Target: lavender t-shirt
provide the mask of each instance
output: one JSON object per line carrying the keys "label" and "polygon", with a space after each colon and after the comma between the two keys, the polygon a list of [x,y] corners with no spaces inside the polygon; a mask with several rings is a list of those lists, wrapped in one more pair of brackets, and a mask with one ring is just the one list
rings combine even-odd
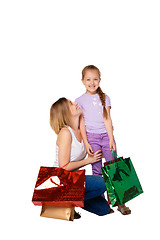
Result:
{"label": "lavender t-shirt", "polygon": [[[98,94],[91,95],[87,94],[84,94],[75,100],[78,104],[78,106],[82,109],[85,123],[86,129],[87,132],[96,133],[105,133],[106,131],[106,130],[103,119],[103,107],[100,99]],[[106,95],[105,105],[106,107],[111,106],[110,98]]]}

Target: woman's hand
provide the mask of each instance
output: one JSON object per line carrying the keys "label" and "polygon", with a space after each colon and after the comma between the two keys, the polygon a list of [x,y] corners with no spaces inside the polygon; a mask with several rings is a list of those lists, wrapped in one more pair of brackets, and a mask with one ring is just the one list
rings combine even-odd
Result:
{"label": "woman's hand", "polygon": [[88,159],[89,163],[88,161],[89,164],[97,162],[101,160],[102,160],[102,152],[103,151],[100,150],[96,151],[94,154],[90,155],[89,153],[88,158]]}
{"label": "woman's hand", "polygon": [[109,144],[111,152],[112,150],[115,151],[116,151],[116,145],[114,141],[114,139],[110,139],[112,140],[109,140]]}
{"label": "woman's hand", "polygon": [[88,154],[93,156],[94,155],[93,152],[91,145],[87,142],[86,141],[85,146],[86,150]]}

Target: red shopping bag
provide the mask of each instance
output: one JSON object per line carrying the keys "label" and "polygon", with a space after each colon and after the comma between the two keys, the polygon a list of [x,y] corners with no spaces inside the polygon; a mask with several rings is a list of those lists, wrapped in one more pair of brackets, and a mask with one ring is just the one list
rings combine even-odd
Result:
{"label": "red shopping bag", "polygon": [[36,205],[41,206],[41,205],[45,206],[70,207],[84,207],[85,179],[85,170],[79,170],[71,172],[68,171],[62,168],[50,167],[40,167],[39,173],[38,176],[33,195],[32,200],[33,204]]}

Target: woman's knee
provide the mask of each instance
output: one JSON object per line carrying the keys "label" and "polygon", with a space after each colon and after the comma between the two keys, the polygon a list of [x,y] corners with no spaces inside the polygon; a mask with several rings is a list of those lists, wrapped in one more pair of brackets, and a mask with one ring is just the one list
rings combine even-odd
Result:
{"label": "woman's knee", "polygon": [[99,176],[91,175],[86,175],[85,178],[85,184],[86,182],[85,190],[86,192],[90,191],[89,192],[93,191],[91,192],[96,192],[96,196],[100,196],[102,194],[106,191],[106,188],[105,183],[103,177]]}

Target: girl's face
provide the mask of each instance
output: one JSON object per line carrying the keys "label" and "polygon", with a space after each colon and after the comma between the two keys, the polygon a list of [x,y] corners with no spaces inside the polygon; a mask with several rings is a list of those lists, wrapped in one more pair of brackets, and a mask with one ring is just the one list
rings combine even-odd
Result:
{"label": "girl's face", "polygon": [[84,85],[86,88],[86,93],[89,94],[96,94],[97,89],[99,86],[99,84],[101,80],[99,77],[98,71],[96,70],[87,70],[84,76],[84,80],[83,78],[82,81]]}
{"label": "girl's face", "polygon": [[68,100],[70,111],[72,116],[80,116],[82,114],[82,110],[79,108],[77,103],[75,102],[71,102],[73,101]]}

